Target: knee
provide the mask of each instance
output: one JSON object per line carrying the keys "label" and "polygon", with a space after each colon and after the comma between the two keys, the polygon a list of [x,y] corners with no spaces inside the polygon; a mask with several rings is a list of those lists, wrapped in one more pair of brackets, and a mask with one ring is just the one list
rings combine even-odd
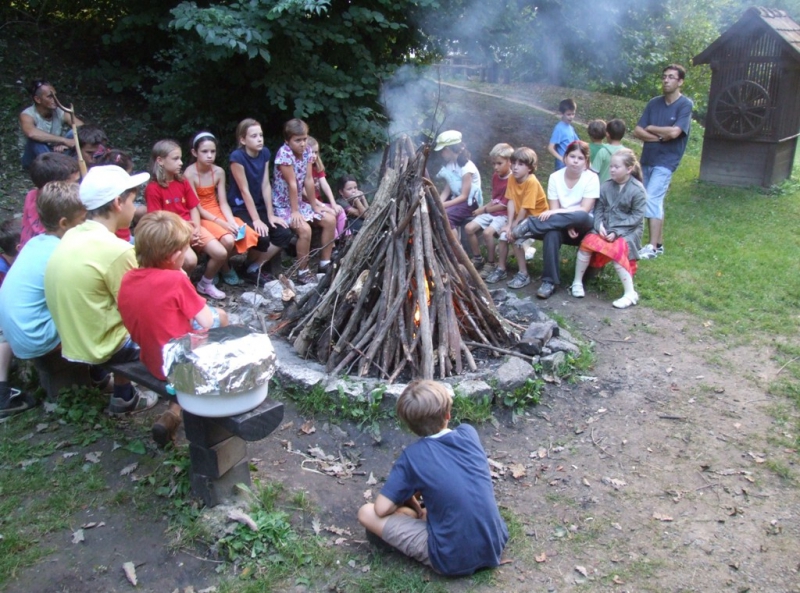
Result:
{"label": "knee", "polygon": [[227,252],[231,252],[233,250],[235,243],[233,236],[230,234],[226,234],[220,239],[220,243]]}
{"label": "knee", "polygon": [[361,506],[358,512],[357,516],[359,523],[363,526],[367,528],[374,523],[374,519],[376,516],[373,503],[368,503]]}
{"label": "knee", "polygon": [[218,241],[214,241],[209,243],[206,247],[206,253],[213,259],[218,261],[221,260],[227,260],[228,256],[228,252],[226,248]]}
{"label": "knee", "polygon": [[311,228],[309,224],[305,221],[295,229],[299,239],[310,239],[311,235]]}
{"label": "knee", "polygon": [[225,327],[229,325],[229,317],[226,311],[225,311],[221,309],[217,309],[218,314],[220,322],[220,324],[219,322],[220,327]]}

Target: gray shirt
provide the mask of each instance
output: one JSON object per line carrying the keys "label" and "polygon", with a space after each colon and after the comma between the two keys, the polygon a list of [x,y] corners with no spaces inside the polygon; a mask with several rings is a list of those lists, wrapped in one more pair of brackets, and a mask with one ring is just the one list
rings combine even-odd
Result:
{"label": "gray shirt", "polygon": [[22,114],[29,115],[34,119],[35,127],[40,130],[55,136],[65,136],[69,129],[68,127],[63,125],[65,112],[57,107],[49,120],[41,116],[34,105],[23,110]]}

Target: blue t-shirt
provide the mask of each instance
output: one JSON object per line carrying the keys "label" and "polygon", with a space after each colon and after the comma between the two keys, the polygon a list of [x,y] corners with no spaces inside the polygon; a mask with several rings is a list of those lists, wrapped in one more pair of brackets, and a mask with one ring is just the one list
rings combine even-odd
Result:
{"label": "blue t-shirt", "polygon": [[[563,157],[567,147],[570,143],[579,139],[579,138],[573,126],[560,120],[554,128],[549,142],[554,145],[559,155]],[[555,170],[559,170],[565,166],[562,161],[555,159]]]}
{"label": "blue t-shirt", "polygon": [[660,96],[654,98],[649,101],[637,125],[643,128],[652,125],[663,127],[678,126],[683,132],[677,139],[661,142],[645,142],[640,161],[642,166],[657,166],[667,168],[674,172],[677,168],[685,151],[690,131],[693,102],[682,94],[678,99],[668,106],[664,97]]}
{"label": "blue t-shirt", "polygon": [[406,448],[393,467],[381,494],[399,506],[417,491],[421,492],[427,513],[428,548],[431,564],[440,573],[451,576],[468,575],[481,568],[498,566],[503,549],[508,539],[508,531],[497,507],[485,452],[473,427],[463,424],[454,430],[437,438],[425,437]]}
{"label": "blue t-shirt", "polygon": [[0,291],[0,324],[14,354],[21,359],[30,359],[45,355],[59,345],[60,339],[54,322],[46,303],[44,289],[44,276],[48,261],[60,240],[54,235],[42,234],[34,237],[25,244],[7,275]]}
{"label": "blue t-shirt", "polygon": [[[257,209],[261,212],[266,212],[266,207],[262,193],[262,186],[264,175],[268,175],[268,164],[272,154],[265,146],[256,157],[249,156],[244,148],[239,148],[233,151],[230,156],[230,163],[236,163],[243,166],[250,194]],[[237,183],[231,174],[227,195],[229,204],[233,211],[244,211],[246,207]]]}

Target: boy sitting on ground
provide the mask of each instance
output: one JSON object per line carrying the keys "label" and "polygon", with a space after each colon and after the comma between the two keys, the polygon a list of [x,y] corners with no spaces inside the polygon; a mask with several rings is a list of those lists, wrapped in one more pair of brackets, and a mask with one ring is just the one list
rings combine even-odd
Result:
{"label": "boy sitting on ground", "polygon": [[[90,384],[89,365],[74,363],[64,360],[61,355],[61,342],[55,324],[46,304],[44,288],[44,276],[46,267],[52,253],[67,230],[84,222],[86,211],[79,197],[78,184],[68,181],[54,181],[44,185],[36,201],[38,217],[46,232],[31,239],[21,251],[14,265],[9,271],[0,291],[0,324],[14,354],[20,359],[31,360],[38,373],[40,382],[49,401],[55,401],[61,388]],[[56,153],[46,153],[36,159],[49,156],[63,156]]]}
{"label": "boy sitting on ground", "polygon": [[[494,170],[492,180],[492,198],[489,204],[483,205],[472,212],[474,219],[465,225],[465,230],[471,251],[474,255],[472,259],[476,268],[481,270],[480,275],[485,279],[495,268],[495,235],[499,235],[507,224],[507,211],[508,201],[506,194],[508,180],[511,175],[511,158],[514,152],[513,147],[505,143],[501,143],[494,146],[490,152],[490,156]],[[486,245],[488,263],[485,263],[480,253],[478,237],[480,231]]]}
{"label": "boy sitting on ground", "polygon": [[[11,388],[8,381],[12,359],[12,350],[5,336],[2,323],[0,326],[0,418],[26,410],[34,405],[33,399],[26,394],[22,393],[19,389]],[[18,255],[20,236],[19,225],[17,219],[10,219],[0,224],[0,287],[3,283]]]}
{"label": "boy sitting on ground", "polygon": [[[135,211],[134,199],[137,188],[149,180],[149,174],[143,173],[131,176],[120,167],[109,165],[90,169],[80,186],[79,195],[87,211],[87,220],[66,233],[52,254],[45,272],[45,298],[62,342],[62,356],[68,360],[96,365],[134,361],[139,359],[139,348],[130,338],[118,311],[117,298],[121,281],[125,273],[137,267],[133,246],[115,236],[116,230],[129,227]],[[157,403],[157,394],[136,390],[127,378],[116,375],[108,410],[111,415],[122,415],[149,409]]]}
{"label": "boy sitting on ground", "polygon": [[512,174],[508,181],[506,196],[508,200],[507,223],[501,232],[499,254],[497,266],[486,278],[486,282],[492,284],[507,278],[506,263],[508,252],[508,241],[514,241],[514,253],[520,270],[507,285],[515,289],[528,285],[530,281],[524,250],[521,241],[515,241],[512,231],[517,225],[529,216],[538,216],[549,208],[544,190],[534,174],[537,166],[537,154],[531,149],[524,146],[515,150],[511,159],[512,166],[511,170]]}
{"label": "boy sitting on ground", "polygon": [[358,520],[365,528],[405,554],[447,576],[469,575],[482,568],[498,566],[509,533],[497,507],[485,452],[473,426],[463,424],[452,430],[447,427],[453,401],[443,385],[432,381],[416,381],[409,384],[397,401],[397,414],[421,439],[405,449],[393,467],[375,503],[362,505],[358,513]]}
{"label": "boy sitting on ground", "polygon": [[45,232],[45,228],[40,222],[37,207],[37,199],[40,192],[46,183],[53,181],[68,181],[76,183],[80,180],[79,166],[76,160],[65,154],[53,152],[47,152],[36,157],[30,166],[29,171],[35,188],[29,191],[24,200],[20,247],[24,247],[31,238]]}
{"label": "boy sitting on ground", "polygon": [[[137,226],[135,249],[140,268],[129,271],[123,277],[118,299],[119,313],[132,338],[140,347],[140,359],[152,375],[162,380],[166,380],[163,368],[162,350],[169,340],[185,335],[194,329],[228,326],[228,318],[225,311],[207,306],[205,299],[198,294],[182,267],[186,253],[190,248],[194,228],[175,213],[164,211],[155,211],[144,216]],[[175,402],[171,402],[168,410],[157,420],[152,429],[153,438],[162,447],[173,440],[180,423],[181,407]]]}

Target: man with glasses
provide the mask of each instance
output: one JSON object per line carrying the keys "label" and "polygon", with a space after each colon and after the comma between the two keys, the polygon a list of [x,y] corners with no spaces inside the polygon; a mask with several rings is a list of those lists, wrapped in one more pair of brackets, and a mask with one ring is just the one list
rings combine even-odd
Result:
{"label": "man with glasses", "polygon": [[[72,122],[68,115],[56,105],[56,91],[49,82],[39,80],[34,82],[31,89],[34,104],[23,111],[19,116],[21,131],[27,139],[22,157],[22,167],[27,170],[34,159],[40,154],[51,151],[62,152],[74,147],[74,140],[66,135],[71,132],[70,126]],[[75,117],[75,125],[80,126],[83,122]]]}
{"label": "man with glasses", "polygon": [[645,143],[640,160],[643,171],[644,183],[647,193],[647,203],[645,215],[649,222],[649,243],[639,251],[639,259],[653,259],[664,253],[663,242],[664,199],[668,190],[672,175],[677,168],[685,151],[690,131],[693,102],[680,92],[685,76],[685,68],[676,64],[671,64],[662,69],[662,85],[663,95],[654,98],[649,101],[634,131],[634,135]]}

